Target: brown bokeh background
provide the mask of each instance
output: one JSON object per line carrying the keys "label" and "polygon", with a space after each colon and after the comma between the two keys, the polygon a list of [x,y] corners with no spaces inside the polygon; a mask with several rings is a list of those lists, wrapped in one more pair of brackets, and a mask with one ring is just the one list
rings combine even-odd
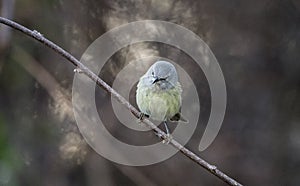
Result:
{"label": "brown bokeh background", "polygon": [[[128,61],[153,54],[172,59],[185,68],[197,86],[201,107],[200,118],[196,132],[186,146],[223,171],[246,185],[300,185],[300,45],[300,3],[296,0],[264,0],[242,1],[201,0],[197,1],[187,0],[119,0],[115,1],[103,0],[28,0],[24,1],[2,0],[0,15],[14,20],[33,30],[37,30],[52,41],[61,46],[78,58],[93,41],[107,31],[117,26],[133,21],[149,19],[164,20],[184,26],[199,35],[209,46],[218,60],[223,71],[227,88],[227,109],[223,125],[217,137],[210,147],[202,153],[197,151],[198,145],[210,113],[210,90],[201,69],[194,68],[193,60],[176,48],[157,43],[144,43],[134,44],[119,51],[108,61],[100,76],[111,85],[115,76]],[[90,186],[99,185],[226,185],[223,182],[179,153],[162,163],[141,167],[130,167],[110,162],[96,153],[88,146],[78,130],[72,111],[71,96],[74,66],[48,48],[20,33],[1,25],[0,30],[0,185],[46,185],[69,186],[84,185]],[[147,143],[155,137],[150,132],[139,135],[123,129],[111,110],[110,95],[98,87],[96,91],[98,111],[106,116],[110,131],[121,139],[131,143],[135,141]],[[129,100],[134,104],[134,93]]]}

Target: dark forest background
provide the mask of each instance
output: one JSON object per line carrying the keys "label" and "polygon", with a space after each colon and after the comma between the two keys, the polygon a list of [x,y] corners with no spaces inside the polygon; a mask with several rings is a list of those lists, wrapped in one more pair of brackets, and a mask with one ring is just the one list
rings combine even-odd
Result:
{"label": "dark forest background", "polygon": [[[218,0],[119,0],[115,1],[103,0],[28,0],[24,1],[2,0],[0,14],[38,31],[48,38],[64,48],[79,59],[87,47],[102,34],[115,27],[133,21],[149,19],[164,20],[184,26],[197,34],[207,43],[218,60],[223,71],[227,88],[227,109],[223,125],[217,137],[210,147],[202,153],[197,150],[210,110],[209,89],[203,73],[192,70],[186,62],[186,67],[199,88],[199,98],[202,105],[200,119],[195,134],[186,146],[223,171],[246,185],[300,185],[300,0],[256,0],[248,1],[228,0],[224,1]],[[46,47],[22,34],[1,25],[0,30],[0,185],[46,185],[69,186],[120,185],[226,185],[223,182],[179,153],[162,163],[141,167],[131,167],[113,163],[100,156],[87,145],[78,130],[72,111],[71,96],[74,66]],[[183,64],[187,58],[181,55],[181,51],[155,43],[142,43],[126,47],[112,56],[102,76],[110,85],[116,74],[126,61],[137,59],[141,56],[154,53],[165,57],[176,56]],[[110,103],[110,95],[99,88],[95,91],[102,102],[98,105],[99,109],[107,107]],[[118,135],[132,137],[116,129]]]}

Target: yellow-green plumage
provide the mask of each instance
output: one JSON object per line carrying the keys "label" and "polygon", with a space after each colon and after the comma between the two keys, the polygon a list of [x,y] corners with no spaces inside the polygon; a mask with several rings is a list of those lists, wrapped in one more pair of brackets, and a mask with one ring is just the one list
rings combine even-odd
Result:
{"label": "yellow-green plumage", "polygon": [[149,87],[143,86],[141,82],[139,82],[137,86],[136,98],[137,104],[139,108],[143,113],[148,115],[153,119],[159,121],[165,121],[171,118],[176,114],[179,113],[181,105],[181,94],[182,90],[180,85],[179,82],[173,87],[169,89],[162,90],[156,85]]}

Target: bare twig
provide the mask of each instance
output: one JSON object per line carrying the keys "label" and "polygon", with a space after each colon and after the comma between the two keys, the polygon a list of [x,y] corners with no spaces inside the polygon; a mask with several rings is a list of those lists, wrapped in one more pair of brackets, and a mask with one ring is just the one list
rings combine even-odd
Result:
{"label": "bare twig", "polygon": [[[81,72],[87,76],[97,84],[107,91],[112,94],[112,96],[116,99],[134,114],[135,117],[140,118],[140,112],[134,107],[123,97],[119,94],[100,78],[78,60],[70,54],[46,38],[41,34],[35,30],[31,30],[17,23],[2,17],[0,17],[0,22],[22,32],[27,35],[39,41],[61,55],[76,66]],[[170,144],[181,152],[190,159],[204,168],[222,180],[230,185],[241,186],[241,184],[236,181],[232,178],[228,176],[217,168],[216,166],[210,164],[182,145],[178,142],[176,140],[172,139],[169,144]],[[158,134],[162,139],[167,140],[168,136],[148,119],[144,119],[143,122],[150,128]]]}

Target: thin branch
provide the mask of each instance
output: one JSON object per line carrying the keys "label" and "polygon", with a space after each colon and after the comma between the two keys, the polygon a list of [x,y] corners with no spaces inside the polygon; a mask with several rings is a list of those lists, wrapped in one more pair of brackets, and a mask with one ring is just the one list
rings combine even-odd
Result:
{"label": "thin branch", "polygon": [[[134,107],[123,97],[119,94],[100,78],[85,66],[78,60],[70,54],[46,38],[36,30],[31,30],[17,23],[2,17],[0,17],[0,22],[15,29],[20,31],[29,36],[39,41],[53,50],[58,53],[76,66],[81,72],[87,76],[97,84],[110,93],[117,100],[133,113],[136,118],[139,118],[141,113]],[[242,186],[242,185],[221,171],[215,166],[210,164],[182,145],[178,142],[176,140],[172,139],[169,144],[170,144],[181,152],[190,159],[204,168],[225,182],[230,185],[237,186]],[[162,139],[167,140],[168,136],[148,119],[144,119],[143,122],[150,128],[158,134]]]}

